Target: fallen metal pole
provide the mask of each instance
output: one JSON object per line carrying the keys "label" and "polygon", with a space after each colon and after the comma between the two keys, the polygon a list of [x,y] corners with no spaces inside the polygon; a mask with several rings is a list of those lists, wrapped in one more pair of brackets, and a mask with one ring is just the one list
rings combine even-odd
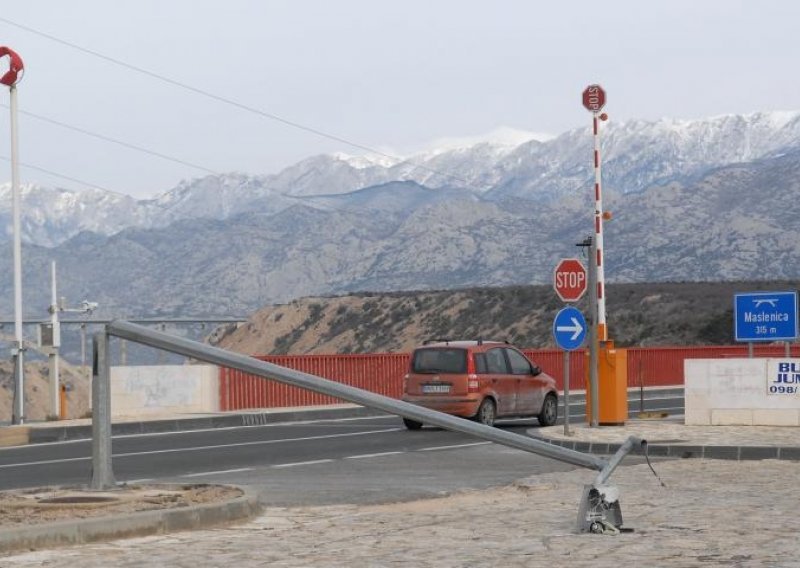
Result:
{"label": "fallen metal pole", "polygon": [[634,436],[630,436],[615,453],[612,458],[600,472],[595,480],[594,485],[597,486],[605,485],[609,477],[627,454],[634,449],[642,449],[646,447],[647,442]]}
{"label": "fallen metal pole", "polygon": [[[322,378],[258,360],[251,357],[235,353],[124,321],[115,320],[106,326],[106,334],[98,334],[95,344],[96,362],[96,393],[93,424],[95,437],[101,439],[93,441],[93,462],[95,466],[92,487],[98,489],[114,483],[111,467],[110,438],[110,405],[98,404],[99,399],[106,400],[108,392],[99,390],[102,381],[108,389],[108,348],[106,338],[110,335],[213,364],[235,369],[253,375],[313,391],[414,420],[475,436],[490,441],[574,465],[599,471],[594,484],[585,486],[578,515],[577,532],[603,532],[618,535],[622,520],[617,489],[604,484],[624,457],[636,447],[643,447],[645,442],[631,435],[609,461],[601,458],[463,419]],[[98,382],[98,375],[106,378]]]}
{"label": "fallen metal pole", "polygon": [[198,342],[178,337],[127,322],[116,320],[107,325],[107,332],[111,335],[207,362],[239,370],[243,372],[310,390],[376,409],[447,429],[461,432],[498,443],[575,465],[599,471],[607,467],[608,463],[605,459],[554,445],[535,439],[463,419],[322,378],[258,360],[252,357],[234,353]]}

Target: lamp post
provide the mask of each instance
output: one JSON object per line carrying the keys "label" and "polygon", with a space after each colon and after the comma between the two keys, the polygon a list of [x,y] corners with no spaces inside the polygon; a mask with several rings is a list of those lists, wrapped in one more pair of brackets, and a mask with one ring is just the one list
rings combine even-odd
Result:
{"label": "lamp post", "polygon": [[14,362],[15,386],[12,424],[21,424],[25,421],[24,412],[24,350],[22,318],[21,242],[20,200],[19,176],[18,172],[17,93],[16,85],[22,77],[24,66],[22,60],[19,55],[8,47],[0,46],[0,58],[8,58],[10,68],[0,78],[0,83],[9,87],[10,99],[11,168],[12,176],[13,216],[13,253],[14,283],[15,333],[15,344],[12,350]]}

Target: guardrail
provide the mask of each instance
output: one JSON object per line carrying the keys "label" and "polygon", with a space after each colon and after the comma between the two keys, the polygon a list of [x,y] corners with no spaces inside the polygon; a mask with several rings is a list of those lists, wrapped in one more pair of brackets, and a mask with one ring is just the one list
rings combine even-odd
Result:
{"label": "guardrail", "polygon": [[102,490],[114,487],[111,446],[110,369],[108,350],[109,335],[202,361],[233,369],[268,380],[290,385],[454,431],[460,432],[500,444],[599,472],[592,485],[585,486],[578,518],[578,531],[604,532],[606,526],[613,533],[622,523],[616,489],[605,484],[625,455],[634,449],[645,447],[645,441],[630,436],[610,460],[568,449],[529,437],[477,423],[316,376],[154,330],[124,321],[114,321],[106,326],[105,333],[94,335],[93,380],[93,420],[92,489]]}
{"label": "guardrail", "polygon": [[[329,355],[257,356],[257,359],[315,375],[397,399],[401,398],[403,377],[407,372],[410,353],[379,353],[375,354]],[[661,347],[628,347],[628,387],[683,385],[683,363],[685,359],[703,358],[747,357],[747,345],[733,346]],[[220,367],[220,408],[224,410],[334,404],[338,399],[286,385],[265,382],[254,376],[232,369]],[[563,391],[563,351],[556,349],[533,350],[525,348],[524,353],[556,380],[558,389]],[[584,349],[570,353],[570,387],[574,390],[586,389],[586,355]],[[760,346],[755,346],[755,357],[784,356],[785,346]],[[792,353],[800,357],[800,345],[792,345]]]}

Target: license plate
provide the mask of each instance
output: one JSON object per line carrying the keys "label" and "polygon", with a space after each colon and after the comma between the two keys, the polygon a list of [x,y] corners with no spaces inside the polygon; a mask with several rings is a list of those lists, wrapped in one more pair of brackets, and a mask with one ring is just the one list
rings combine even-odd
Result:
{"label": "license plate", "polygon": [[445,394],[450,392],[451,384],[426,384],[422,386],[422,392],[428,394]]}

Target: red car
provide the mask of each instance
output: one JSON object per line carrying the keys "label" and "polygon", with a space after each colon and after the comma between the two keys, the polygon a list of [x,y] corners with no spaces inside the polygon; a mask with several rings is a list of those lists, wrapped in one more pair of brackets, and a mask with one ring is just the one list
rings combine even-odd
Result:
{"label": "red car", "polygon": [[[491,426],[496,418],[511,417],[536,416],[542,426],[551,426],[557,421],[558,401],[555,381],[517,349],[507,343],[484,341],[448,341],[426,344],[414,350],[411,357],[409,373],[404,378],[403,400],[434,410],[472,419]],[[406,428],[413,430],[421,428],[421,422],[403,418]]]}

